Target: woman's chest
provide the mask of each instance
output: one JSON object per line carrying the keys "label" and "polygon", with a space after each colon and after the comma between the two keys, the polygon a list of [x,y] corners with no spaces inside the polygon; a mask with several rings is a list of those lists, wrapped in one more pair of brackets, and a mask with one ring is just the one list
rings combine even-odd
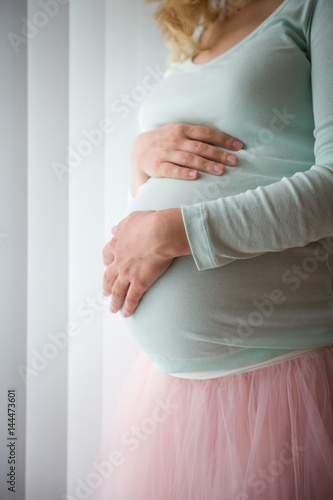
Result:
{"label": "woman's chest", "polygon": [[284,107],[297,117],[296,123],[312,125],[311,74],[311,67],[307,54],[306,42],[292,26],[276,24],[265,36],[255,36],[246,42],[207,64],[198,65],[189,60],[172,65],[161,82],[151,93],[140,110],[140,120],[142,131],[150,130],[170,122],[186,122],[218,127],[224,127],[225,132],[232,129],[234,124],[238,129],[242,126],[249,127],[249,122],[263,128],[269,119],[276,115],[276,110],[283,112]]}

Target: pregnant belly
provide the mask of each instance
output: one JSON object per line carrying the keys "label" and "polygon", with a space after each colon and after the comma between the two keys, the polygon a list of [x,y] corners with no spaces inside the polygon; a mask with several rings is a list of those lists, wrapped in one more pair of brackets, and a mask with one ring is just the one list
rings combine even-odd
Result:
{"label": "pregnant belly", "polygon": [[[314,327],[319,332],[332,324],[332,295],[330,285],[330,274],[326,262],[319,262],[315,273],[309,273],[296,289],[291,272],[294,265],[302,265],[306,258],[313,255],[314,246],[309,246],[278,253],[269,253],[255,258],[235,261],[219,268],[202,271],[197,270],[192,256],[176,257],[168,269],[144,295],[135,313],[129,318],[123,320],[129,334],[150,358],[194,359],[200,356],[208,359],[220,355],[221,346],[233,346],[236,350],[248,347],[273,347],[288,348],[300,345],[300,335],[304,341],[304,348],[310,345]],[[128,212],[139,210],[159,210],[195,203],[194,198],[211,191],[211,196],[217,197],[227,193],[227,186],[232,187],[232,182],[223,184],[224,178],[213,179],[202,175],[202,181],[189,182],[169,179],[150,179],[140,190],[129,206]]]}

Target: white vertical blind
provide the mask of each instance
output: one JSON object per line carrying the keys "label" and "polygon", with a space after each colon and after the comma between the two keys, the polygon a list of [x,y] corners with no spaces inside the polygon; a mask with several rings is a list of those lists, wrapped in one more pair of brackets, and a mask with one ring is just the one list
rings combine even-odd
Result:
{"label": "white vertical blind", "polygon": [[[26,0],[18,0],[14,2],[8,0],[0,3],[0,64],[1,68],[0,89],[0,170],[1,174],[0,187],[0,333],[1,337],[0,360],[0,498],[4,500],[24,498],[26,391],[25,385],[17,370],[17,366],[24,366],[26,362],[27,334],[27,91],[26,87],[27,73],[27,53],[25,44],[20,45],[20,49],[16,53],[7,35],[11,32],[20,33],[22,23],[21,18],[26,16]],[[8,392],[11,388],[15,390],[15,403],[8,400]],[[15,419],[7,419],[15,410]],[[8,404],[15,404],[15,407],[8,407]],[[7,488],[15,488],[10,492]]]}
{"label": "white vertical blind", "polygon": [[59,498],[66,489],[67,461],[67,439],[68,351],[58,346],[68,321],[68,237],[69,193],[67,176],[60,183],[52,167],[54,161],[64,161],[69,134],[68,112],[69,106],[69,8],[66,2],[56,2],[54,10],[47,12],[37,0],[27,0],[27,19],[31,36],[28,40],[28,270],[28,328],[27,367],[38,367],[28,379],[27,390],[27,418],[26,427],[27,439],[26,462],[26,499]]}
{"label": "white vertical blind", "polygon": [[72,156],[71,169],[68,175],[69,179],[69,320],[73,322],[78,329],[78,335],[69,342],[68,353],[67,475],[67,492],[75,498],[82,498],[76,493],[80,482],[86,483],[86,479],[93,470],[93,462],[97,454],[100,441],[102,414],[102,368],[103,346],[103,313],[106,301],[101,292],[102,279],[103,275],[102,252],[104,241],[104,177],[105,171],[104,148],[106,138],[110,135],[112,127],[105,114],[105,96],[104,92],[105,66],[105,0],[71,0],[69,28],[70,37],[69,54],[69,138],[68,143]]}

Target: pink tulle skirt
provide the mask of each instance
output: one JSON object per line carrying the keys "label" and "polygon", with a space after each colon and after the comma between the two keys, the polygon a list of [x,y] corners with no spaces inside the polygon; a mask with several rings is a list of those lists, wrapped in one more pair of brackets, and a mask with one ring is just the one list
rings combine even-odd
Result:
{"label": "pink tulle skirt", "polygon": [[279,364],[236,375],[206,380],[194,380],[182,379],[158,372],[144,354],[140,354],[127,378],[118,407],[110,424],[110,433],[95,464],[95,475],[91,477],[92,500],[333,500],[333,347],[327,347]]}

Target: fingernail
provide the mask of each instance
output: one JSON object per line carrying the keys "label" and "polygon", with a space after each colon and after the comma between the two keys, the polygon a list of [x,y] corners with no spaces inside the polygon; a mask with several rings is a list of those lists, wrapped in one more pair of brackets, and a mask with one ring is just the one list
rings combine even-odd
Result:
{"label": "fingernail", "polygon": [[195,171],[189,171],[188,176],[192,178],[195,178],[197,174],[197,172]]}
{"label": "fingernail", "polygon": [[214,168],[214,172],[218,173],[222,173],[224,170],[224,166],[219,164],[215,164]]}
{"label": "fingernail", "polygon": [[126,311],[125,310],[122,314],[123,317],[125,318],[129,317],[129,313]]}
{"label": "fingernail", "polygon": [[111,305],[110,308],[109,307],[111,313],[115,313],[116,311],[116,310],[115,306]]}
{"label": "fingernail", "polygon": [[227,160],[229,164],[234,165],[237,163],[237,156],[233,155],[228,155]]}
{"label": "fingernail", "polygon": [[238,150],[242,148],[243,146],[243,145],[240,141],[236,140],[237,141],[234,141],[232,146],[233,146],[234,149]]}

